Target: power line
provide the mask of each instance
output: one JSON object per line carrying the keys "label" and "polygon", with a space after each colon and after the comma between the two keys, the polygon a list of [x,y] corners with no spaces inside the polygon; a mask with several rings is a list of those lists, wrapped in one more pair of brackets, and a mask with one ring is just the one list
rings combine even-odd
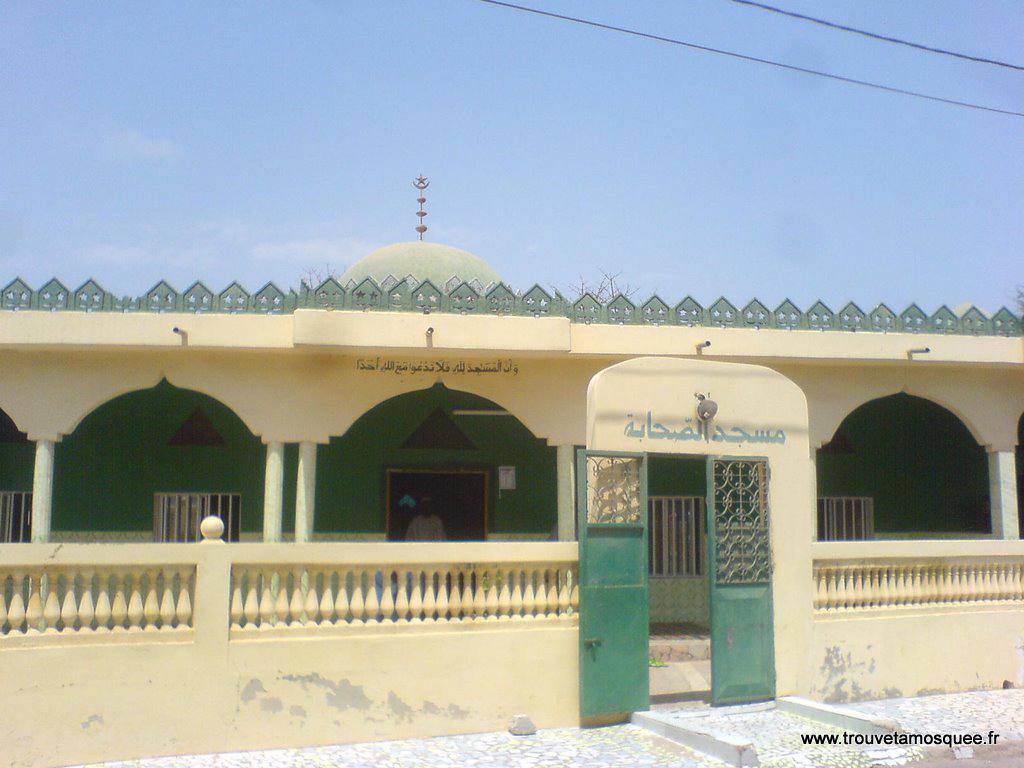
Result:
{"label": "power line", "polygon": [[856,28],[750,0],[731,0],[736,3],[756,8],[835,29],[860,35],[881,41],[898,44],[932,53],[949,56],[969,61],[1008,68],[1024,72],[1024,67],[1003,61],[957,52],[941,48],[929,46]]}
{"label": "power line", "polygon": [[530,7],[497,0],[475,0],[482,3],[592,27],[625,34],[649,40],[681,46],[696,50],[725,56],[749,62],[763,64],[789,71],[812,75],[850,84],[960,107],[1024,118],[1024,112],[1019,112],[951,99],[844,76],[744,54],[626,28],[602,23],[587,19],[565,15]]}

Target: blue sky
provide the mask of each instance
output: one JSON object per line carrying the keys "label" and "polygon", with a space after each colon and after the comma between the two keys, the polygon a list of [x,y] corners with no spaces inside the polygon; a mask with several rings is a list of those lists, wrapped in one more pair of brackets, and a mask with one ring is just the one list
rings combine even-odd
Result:
{"label": "blue sky", "polygon": [[[75,286],[90,275],[117,293],[141,293],[162,276],[183,288],[199,277],[218,290],[236,277],[254,290],[269,279],[292,286],[309,266],[349,264],[379,245],[415,238],[413,176],[430,175],[428,238],[463,247],[485,258],[514,286],[571,284],[605,269],[672,302],[683,297],[811,301],[907,304],[975,303],[990,310],[1011,302],[1014,286],[1024,281],[1024,119],[940,106],[503,10],[466,0],[397,0],[393,2],[175,3],[0,2],[0,283],[20,274],[36,285],[54,275]],[[545,8],[956,98],[1024,111],[1024,73],[942,58],[813,26],[720,0],[674,2],[535,0]],[[777,0],[784,7],[927,43],[1019,62],[1024,58],[1024,6],[1016,0],[831,0]]]}

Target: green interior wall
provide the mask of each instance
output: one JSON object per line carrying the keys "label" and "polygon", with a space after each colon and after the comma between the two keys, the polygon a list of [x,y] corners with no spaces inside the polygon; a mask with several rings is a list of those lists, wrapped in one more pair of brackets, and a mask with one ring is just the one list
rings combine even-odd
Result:
{"label": "green interior wall", "polygon": [[693,496],[704,497],[706,493],[706,461],[705,457],[675,456],[665,456],[651,455],[648,459],[648,496]]}
{"label": "green interior wall", "polygon": [[[318,459],[315,526],[318,533],[385,533],[386,469],[391,468],[483,469],[488,471],[488,532],[553,534],[557,523],[556,449],[535,436],[513,416],[452,416],[453,409],[495,410],[501,407],[482,397],[437,386],[401,395],[376,406],[357,420],[345,434],[319,447]],[[400,446],[437,407],[442,409],[472,442],[473,449],[405,449]],[[497,467],[512,464],[517,472],[517,490],[499,492],[497,488]]]}
{"label": "green interior wall", "polygon": [[[53,531],[150,532],[153,525],[153,494],[157,492],[225,492],[242,494],[241,531],[249,533],[259,532],[262,526],[265,447],[230,409],[211,397],[163,382],[152,389],[127,393],[102,405],[85,418],[73,432],[56,445],[54,476]],[[216,446],[172,446],[167,443],[197,406],[201,408],[225,442]],[[294,519],[294,492],[296,480],[297,446],[287,446],[285,456],[285,531]]]}
{"label": "green interior wall", "polygon": [[837,431],[852,448],[852,453],[836,455],[824,450],[817,451],[818,496],[873,496],[876,533],[953,532],[989,532],[990,522],[987,457],[965,425],[953,414],[941,406],[928,400],[901,393],[869,402],[852,412],[842,423]]}
{"label": "green interior wall", "polygon": [[0,491],[12,491],[27,492],[32,490],[33,481],[35,444],[27,440],[25,433],[18,431],[16,425],[5,412],[0,411],[0,420],[4,428],[0,428]]}

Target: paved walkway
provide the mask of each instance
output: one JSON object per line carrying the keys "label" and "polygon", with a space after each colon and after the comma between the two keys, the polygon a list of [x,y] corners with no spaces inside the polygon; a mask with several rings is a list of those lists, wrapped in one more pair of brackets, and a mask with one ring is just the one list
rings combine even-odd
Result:
{"label": "paved walkway", "polygon": [[[484,734],[302,749],[161,758],[104,764],[110,768],[540,768],[722,768],[723,764],[631,725],[589,729],[548,729],[528,737],[515,737],[503,732]],[[914,748],[887,748],[867,750],[851,747],[806,747],[800,743],[800,733],[833,733],[838,729],[773,709],[727,708],[707,709],[696,703],[659,711],[681,719],[698,718],[704,728],[728,733],[755,744],[764,768],[847,768],[909,764],[922,757],[922,750]],[[895,719],[908,731],[926,733],[998,732],[1004,742],[1024,736],[1024,690],[1003,690],[887,700],[851,705],[865,712]]]}
{"label": "paved walkway", "polygon": [[708,759],[632,725],[589,729],[549,729],[540,731],[534,736],[516,737],[503,732],[484,734],[301,749],[162,758],[102,764],[108,768],[567,768],[721,768],[722,764]]}

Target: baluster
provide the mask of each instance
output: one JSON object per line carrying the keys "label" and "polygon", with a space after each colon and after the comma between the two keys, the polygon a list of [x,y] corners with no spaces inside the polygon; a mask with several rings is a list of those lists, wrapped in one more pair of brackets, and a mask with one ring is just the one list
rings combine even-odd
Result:
{"label": "baluster", "polygon": [[258,625],[261,630],[266,630],[271,628],[276,622],[277,615],[275,608],[275,601],[271,590],[273,573],[267,570],[260,572],[262,587],[259,605],[259,621]]}
{"label": "baluster", "polygon": [[345,570],[338,571],[338,586],[337,595],[335,599],[335,624],[340,625],[347,624],[350,616],[350,607],[348,587],[347,581],[349,572]]}
{"label": "baluster", "polygon": [[1004,602],[1010,600],[1010,564],[1005,562],[1000,562],[995,567],[998,575],[997,584],[997,600]]}
{"label": "baluster", "polygon": [[923,602],[922,585],[922,567],[916,564],[912,569],[911,604],[918,605]]}
{"label": "baluster", "polygon": [[[523,612],[524,596],[522,582],[523,572],[519,567],[511,571],[509,575],[512,583],[510,600],[511,606],[511,619],[514,621],[522,621],[523,617]],[[566,591],[566,601],[568,601],[568,591]]]}
{"label": "baluster", "polygon": [[497,610],[499,619],[505,619],[510,618],[512,601],[509,583],[511,576],[511,571],[499,569],[496,572],[501,579],[501,586],[498,595],[498,599]]}
{"label": "baluster", "polygon": [[437,587],[436,610],[438,623],[448,623],[449,597],[449,585],[453,578],[452,570],[448,569],[443,571],[438,571],[437,576],[438,580]]}
{"label": "baluster", "polygon": [[982,567],[984,572],[983,583],[983,594],[981,600],[990,601],[996,599],[997,590],[995,581],[996,581],[992,563],[987,561]]}
{"label": "baluster", "polygon": [[978,570],[976,564],[971,564],[965,567],[966,572],[967,586],[966,590],[965,601],[972,602],[979,600],[980,588]]}
{"label": "baluster", "polygon": [[903,564],[894,566],[894,595],[893,604],[901,607],[909,603],[909,575],[907,566]]}
{"label": "baluster", "polygon": [[485,572],[482,568],[474,568],[473,616],[473,622],[481,622],[485,620],[486,608],[486,595]]}
{"label": "baluster", "polygon": [[333,576],[333,572],[326,570],[322,572],[322,590],[319,608],[322,625],[334,625],[335,611],[334,594],[332,586]]}
{"label": "baluster", "polygon": [[537,602],[534,587],[535,572],[532,568],[528,568],[524,571],[525,587],[522,600],[523,610],[523,618],[527,620],[532,620],[536,618],[536,610]]}
{"label": "baluster", "polygon": [[1012,573],[1011,595],[1013,600],[1018,601],[1024,599],[1024,564],[1018,563],[1013,566]]}
{"label": "baluster", "polygon": [[89,632],[94,631],[92,626],[95,615],[95,607],[93,595],[93,584],[94,572],[88,569],[83,571],[82,576],[82,592],[78,608],[78,616],[80,631]]}
{"label": "baluster", "polygon": [[839,573],[839,609],[844,610],[862,607],[868,595],[866,587],[866,571],[863,566],[854,566],[850,567],[841,567]]}
{"label": "baluster", "polygon": [[292,626],[301,625],[305,601],[304,588],[305,590],[307,585],[303,583],[305,573],[304,569],[294,570],[291,574],[291,580],[292,588],[288,608],[288,616],[287,623]]}
{"label": "baluster", "polygon": [[[380,595],[384,589],[383,580],[383,572],[375,569],[367,571],[366,576],[366,590],[364,602],[365,620],[366,624],[374,624],[379,622],[380,618]],[[378,577],[380,581],[378,584]]]}
{"label": "baluster", "polygon": [[965,600],[965,589],[966,585],[962,572],[962,566],[948,566],[950,587],[950,593],[947,600],[952,603],[959,603]]}
{"label": "baluster", "polygon": [[243,614],[246,621],[246,629],[253,629],[257,627],[260,616],[260,609],[259,586],[258,582],[260,574],[255,569],[249,568],[244,571],[246,582],[246,594],[243,606]]}
{"label": "baluster", "polygon": [[391,587],[395,592],[395,602],[396,622],[404,624],[409,622],[409,596],[412,577],[410,573],[404,566],[396,570],[394,580]]}
{"label": "baluster", "polygon": [[955,580],[957,570],[954,566],[946,565],[941,567],[941,585],[940,589],[941,595],[941,602],[946,603],[955,603],[958,599],[958,589]]}
{"label": "baluster", "polygon": [[[11,633],[27,631],[23,626],[25,622],[26,614],[23,592],[26,578],[25,573],[21,571],[14,571],[12,575],[11,600],[7,609],[7,618]],[[29,583],[31,589],[31,577]]]}
{"label": "baluster", "polygon": [[161,572],[163,587],[159,610],[160,630],[172,630],[175,618],[175,603],[172,589],[174,576],[174,572],[167,568],[163,568]]}
{"label": "baluster", "polygon": [[[232,593],[230,607],[230,622],[233,629],[240,628],[242,620],[245,616],[245,605],[242,593],[242,585],[243,571],[237,567],[232,569]],[[182,580],[182,592],[184,592],[184,584]],[[179,594],[179,607],[181,598]],[[179,619],[179,627],[182,625]]]}
{"label": "baluster", "polygon": [[26,634],[37,634],[43,632],[45,628],[43,617],[43,609],[44,591],[47,587],[48,579],[43,571],[37,571],[34,577],[32,573],[28,573],[29,589],[29,596],[26,609]]}
{"label": "baluster", "polygon": [[[288,586],[288,572],[279,573],[275,570],[272,579],[272,588],[275,592],[276,597],[274,609],[275,615],[275,626],[287,626],[289,619],[289,606],[290,604]],[[293,586],[297,589],[297,584]]]}
{"label": "baluster", "polygon": [[8,633],[4,631],[7,621],[7,604],[6,597],[8,576],[4,574],[0,576],[0,637]]}
{"label": "baluster", "polygon": [[476,613],[475,602],[475,572],[470,569],[464,569],[461,598],[461,602],[462,619],[466,621],[473,621]]}
{"label": "baluster", "polygon": [[60,617],[60,606],[57,596],[57,592],[59,584],[59,578],[57,575],[45,574],[46,578],[46,597],[43,603],[42,619],[43,632],[47,634],[54,634],[58,632],[58,624]]}
{"label": "baluster", "polygon": [[303,611],[305,615],[305,626],[314,626],[320,623],[319,609],[320,603],[316,586],[318,573],[308,570],[304,570],[304,588],[306,592],[306,596]]}
{"label": "baluster", "polygon": [[110,624],[112,612],[109,593],[110,591],[110,574],[102,572],[98,575],[97,582],[97,595],[95,605],[95,612],[96,632],[101,633],[108,633],[110,630]]}
{"label": "baluster", "polygon": [[128,603],[128,620],[129,624],[128,628],[130,632],[142,631],[142,624],[145,616],[142,593],[141,580],[141,574],[137,572],[130,575],[131,583],[131,591]]}
{"label": "baluster", "polygon": [[572,573],[573,577],[573,583],[570,595],[571,599],[570,602],[570,606],[573,614],[578,614],[579,600],[579,593],[578,572],[574,570]]}
{"label": "baluster", "polygon": [[834,593],[832,604],[832,609],[838,611],[845,610],[852,598],[851,592],[853,581],[853,577],[852,573],[848,573],[846,568],[837,566],[832,568],[831,582]]}
{"label": "baluster", "polygon": [[352,588],[352,594],[349,608],[351,613],[352,621],[352,625],[363,625],[366,623],[364,618],[365,614],[365,602],[363,582],[365,573],[359,569],[352,572],[353,579]]}
{"label": "baluster", "polygon": [[125,630],[125,625],[128,615],[128,609],[127,600],[125,595],[127,578],[127,573],[124,571],[115,571],[113,575],[115,587],[114,598],[111,610],[114,632]]}
{"label": "baluster", "polygon": [[156,623],[159,616],[159,603],[157,595],[156,582],[157,571],[153,570],[145,572],[147,583],[147,591],[144,605],[145,631],[156,631],[157,627]]}
{"label": "baluster", "polygon": [[812,578],[814,582],[814,594],[812,602],[813,609],[817,611],[822,610],[823,606],[826,601],[826,593],[825,578],[821,568],[815,568],[812,572]]}
{"label": "baluster", "polygon": [[561,569],[560,574],[560,585],[558,597],[558,611],[560,618],[566,618],[569,611],[569,578],[571,571],[568,569]]}
{"label": "baluster", "polygon": [[488,585],[486,595],[486,607],[487,615],[486,617],[488,621],[497,621],[498,601],[497,571],[487,570],[487,577]]}
{"label": "baluster", "polygon": [[459,622],[463,620],[462,612],[463,608],[462,598],[463,592],[463,585],[467,579],[464,569],[453,569],[451,572],[451,586],[449,600],[450,622]]}
{"label": "baluster", "polygon": [[435,581],[436,571],[432,569],[429,569],[424,571],[424,585],[423,608],[424,615],[423,619],[425,623],[435,623],[436,621],[434,614],[436,609]]}
{"label": "baluster", "polygon": [[409,608],[411,617],[409,622],[415,624],[422,623],[423,595],[421,583],[422,571],[417,568],[411,571],[413,578],[412,589],[409,601]]}
{"label": "baluster", "polygon": [[175,617],[177,621],[177,628],[181,630],[186,630],[191,627],[192,613],[192,608],[190,590],[191,568],[181,568],[178,572],[178,595],[175,613]]}
{"label": "baluster", "polygon": [[380,604],[381,622],[387,624],[394,624],[396,620],[396,608],[395,604],[396,592],[396,586],[398,583],[398,577],[394,570],[389,568],[381,572],[381,597]]}

